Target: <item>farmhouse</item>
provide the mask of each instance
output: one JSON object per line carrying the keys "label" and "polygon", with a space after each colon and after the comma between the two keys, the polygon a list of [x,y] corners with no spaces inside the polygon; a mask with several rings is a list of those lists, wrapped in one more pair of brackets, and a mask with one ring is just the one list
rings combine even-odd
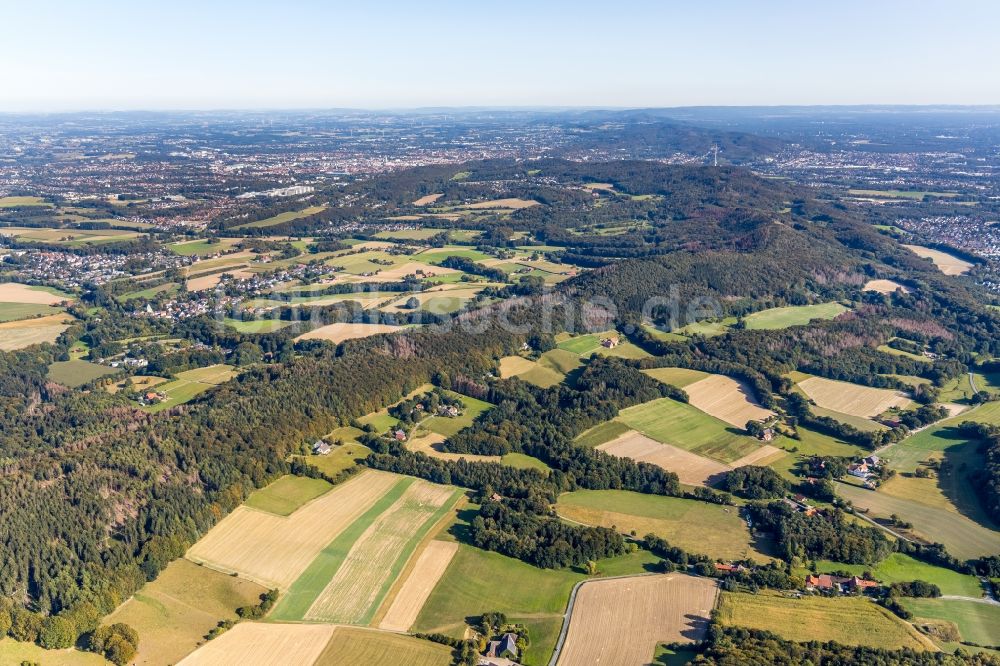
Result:
{"label": "farmhouse", "polygon": [[517,638],[515,634],[509,632],[502,635],[499,640],[490,641],[487,645],[485,656],[488,658],[495,658],[516,659],[518,654],[516,642]]}
{"label": "farmhouse", "polygon": [[826,574],[814,575],[809,574],[806,578],[806,588],[812,590],[834,591],[842,593],[846,593],[863,592],[867,590],[874,590],[880,587],[879,583],[875,581],[863,579],[857,576],[845,577]]}
{"label": "farmhouse", "polygon": [[329,444],[322,440],[318,440],[312,445],[312,450],[313,454],[318,455],[326,455],[331,452],[331,448]]}
{"label": "farmhouse", "polygon": [[620,339],[616,336],[611,336],[606,338],[602,338],[600,342],[601,346],[609,349],[617,347],[620,343]]}
{"label": "farmhouse", "polygon": [[848,468],[848,473],[853,476],[864,479],[868,477],[871,470],[866,462],[862,461],[863,462],[851,464]]}
{"label": "farmhouse", "polygon": [[394,439],[401,442],[406,441],[407,437],[405,432],[400,429],[396,429],[393,434]]}
{"label": "farmhouse", "polygon": [[460,411],[456,405],[438,405],[438,414],[441,416],[445,416],[450,418],[454,418],[460,415]]}

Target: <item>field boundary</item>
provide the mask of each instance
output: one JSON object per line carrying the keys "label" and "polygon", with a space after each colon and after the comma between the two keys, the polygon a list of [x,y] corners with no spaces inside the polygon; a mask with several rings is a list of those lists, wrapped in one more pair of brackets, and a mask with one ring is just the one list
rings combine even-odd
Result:
{"label": "field boundary", "polygon": [[[402,589],[413,573],[420,553],[434,540],[444,527],[447,515],[440,517],[431,527],[416,546],[412,555],[408,559],[381,602],[371,620],[372,627],[378,625],[384,620]],[[457,510],[468,504],[467,498],[463,497],[455,501],[448,501],[452,509]]]}
{"label": "field boundary", "polygon": [[[268,619],[272,621],[301,622],[312,605],[325,588],[327,581],[313,594],[307,585],[307,579],[329,569],[331,575],[337,571],[357,540],[374,520],[396,502],[417,479],[411,477],[401,479],[321,550],[313,560],[292,584],[281,598]],[[308,602],[302,612],[296,612],[297,605]],[[298,598],[312,595],[303,601]],[[304,581],[298,590],[295,586]]]}
{"label": "field boundary", "polygon": [[465,491],[457,488],[445,503],[426,521],[401,550],[391,570],[390,576],[386,580],[379,591],[377,600],[368,610],[359,622],[365,626],[369,626],[373,623],[375,615],[383,604],[387,595],[400,577],[401,571],[413,557],[418,545],[423,542],[428,533],[444,519]]}

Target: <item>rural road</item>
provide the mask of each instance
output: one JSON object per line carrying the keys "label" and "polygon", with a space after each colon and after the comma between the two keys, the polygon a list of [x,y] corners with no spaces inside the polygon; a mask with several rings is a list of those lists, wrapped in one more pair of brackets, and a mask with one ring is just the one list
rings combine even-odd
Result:
{"label": "rural road", "polygon": [[913,542],[913,539],[907,537],[886,526],[879,523],[865,514],[862,514],[856,510],[852,515],[856,516],[887,532],[895,537],[908,542]]}
{"label": "rural road", "polygon": [[992,598],[982,597],[977,598],[965,596],[953,595],[943,595],[938,599],[947,600],[953,600],[966,601],[991,605],[1000,606],[1000,602]]}

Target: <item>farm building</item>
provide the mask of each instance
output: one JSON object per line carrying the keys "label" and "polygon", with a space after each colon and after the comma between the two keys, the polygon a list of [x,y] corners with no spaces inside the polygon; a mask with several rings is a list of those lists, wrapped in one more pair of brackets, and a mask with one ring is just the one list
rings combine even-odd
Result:
{"label": "farm building", "polygon": [[835,591],[842,593],[848,593],[861,592],[878,589],[880,586],[877,581],[863,579],[857,576],[844,577],[826,574],[806,576],[806,588],[812,590]]}
{"label": "farm building", "polygon": [[488,643],[485,655],[488,658],[516,659],[518,655],[518,651],[516,643],[517,637],[515,634],[509,632],[502,635],[499,640],[493,640]]}
{"label": "farm building", "polygon": [[312,450],[313,454],[318,455],[326,455],[331,452],[331,448],[329,444],[322,440],[318,440],[312,445]]}

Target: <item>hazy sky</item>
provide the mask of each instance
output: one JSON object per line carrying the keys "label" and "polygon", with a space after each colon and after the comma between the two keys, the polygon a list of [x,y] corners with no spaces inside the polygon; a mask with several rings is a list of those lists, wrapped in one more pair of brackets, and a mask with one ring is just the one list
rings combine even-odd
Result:
{"label": "hazy sky", "polygon": [[1000,3],[995,0],[787,0],[533,0],[357,0],[350,2],[231,0],[0,0],[0,110],[358,107],[374,108],[457,105],[523,105],[652,106],[774,104],[937,103],[1000,104]]}

